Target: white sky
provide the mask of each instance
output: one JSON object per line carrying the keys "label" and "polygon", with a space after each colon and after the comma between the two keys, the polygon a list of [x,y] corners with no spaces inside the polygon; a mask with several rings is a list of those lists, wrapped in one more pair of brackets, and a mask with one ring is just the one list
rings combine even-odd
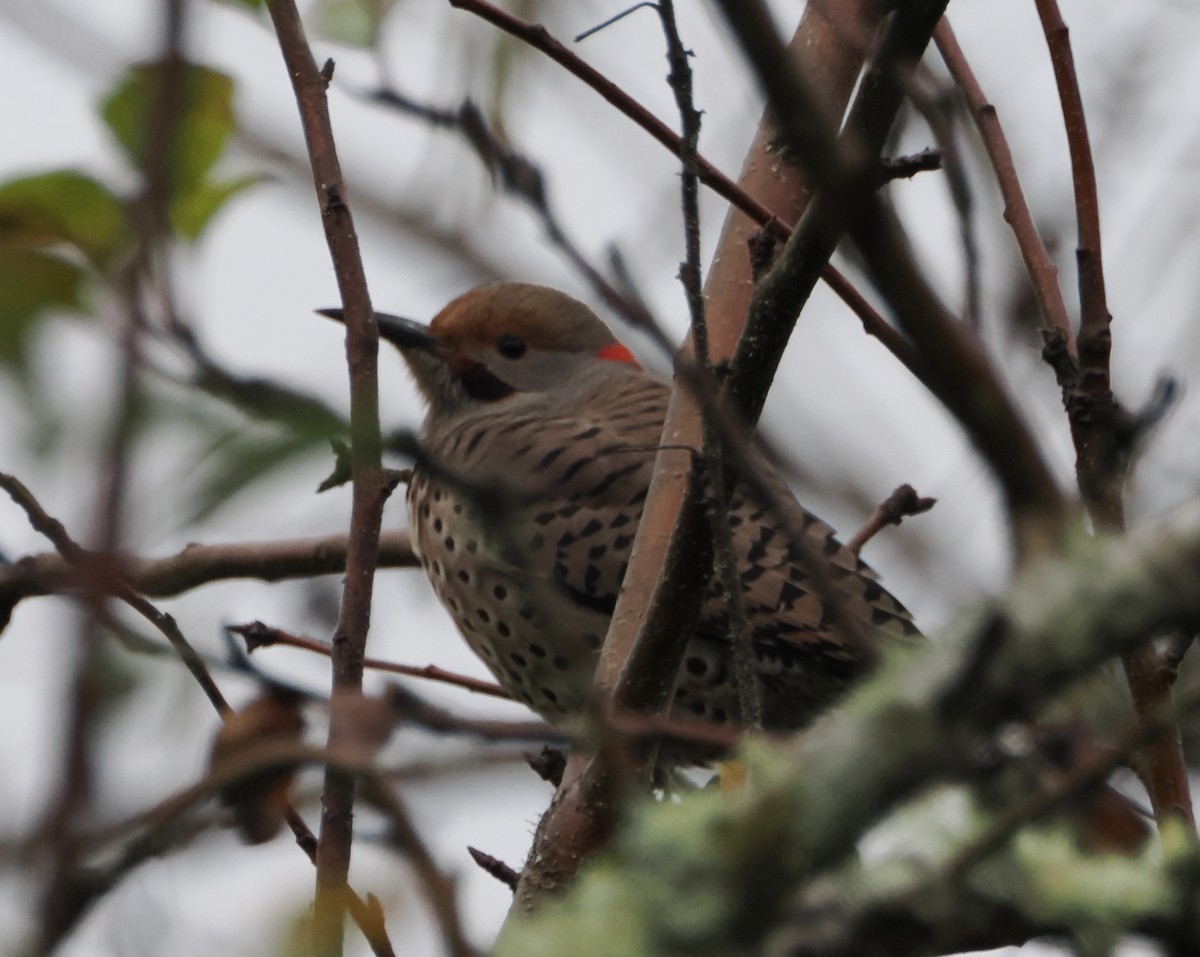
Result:
{"label": "white sky", "polygon": [[[1006,551],[991,481],[954,426],[830,295],[820,292],[802,319],[765,419],[776,439],[817,483],[803,497],[848,534],[896,484],[907,481],[940,501],[932,513],[874,541],[867,555],[927,629],[1005,579]],[[1200,90],[1200,13],[1178,1],[1068,0],[1062,7],[1071,26],[1100,170],[1117,385],[1123,398],[1138,406],[1163,370],[1188,382],[1200,364],[1194,318],[1197,279],[1196,92]],[[499,276],[536,280],[588,295],[524,208],[495,194],[458,139],[359,103],[343,91],[373,83],[373,63],[362,54],[317,42],[316,53],[339,61],[331,104],[376,306],[424,318],[466,287]],[[232,369],[301,386],[346,407],[340,333],[310,311],[338,300],[312,193],[280,172],[278,180],[233,203],[197,248],[180,252],[176,269],[181,302],[212,352]],[[658,313],[677,332],[684,327],[684,303],[674,276],[681,251],[675,168],[669,155],[555,65],[528,56],[519,61],[504,120],[513,142],[542,164],[566,228],[595,260],[618,242]],[[154,54],[157,5],[129,0],[0,0],[0,56],[9,79],[0,90],[0,179],[47,168],[80,166],[115,183],[129,182],[93,106],[126,62]],[[139,870],[89,916],[62,954],[260,954],[307,904],[313,875],[297,850],[284,840],[253,850],[217,834]],[[0,381],[0,468],[20,475],[71,528],[86,531],[94,494],[90,472],[111,400],[113,341],[103,316],[93,323],[57,322],[38,343],[37,364],[63,432],[47,455],[31,453],[33,421],[15,388]],[[976,0],[950,5],[959,38],[1008,130],[1032,205],[1048,224],[1071,216],[1069,173],[1047,57],[1030,2]],[[164,435],[135,464],[131,548],[150,555],[168,554],[190,540],[231,541],[334,531],[345,525],[348,493],[310,494],[330,464],[319,455],[302,459],[285,479],[237,498],[200,527],[179,527],[188,479],[202,463],[188,442]],[[75,611],[60,600],[24,603],[0,646],[0,763],[6,839],[35,821],[53,783]],[[507,910],[507,892],[469,863],[468,843],[519,866],[550,789],[520,767],[414,783],[402,791],[442,862],[461,877],[467,926],[486,943]],[[201,772],[216,720],[177,665],[137,663],[146,680],[107,734],[99,784],[109,812],[117,817],[179,787]],[[261,146],[297,153],[300,143],[295,107],[272,36],[255,20],[227,7],[195,3],[190,38],[193,57],[237,76],[239,118],[261,148],[239,145],[225,167],[230,173],[279,169]],[[491,29],[435,0],[399,3],[387,35],[388,65],[405,93],[453,106],[467,93],[487,104],[489,68],[473,62],[494,42]],[[1015,257],[989,182],[976,179],[985,265],[985,332],[1063,481],[1071,482],[1071,451],[1057,396],[1032,336],[1018,341],[996,327]],[[684,40],[696,50],[697,101],[705,111],[702,151],[733,175],[760,111],[756,94],[702,3],[681,3]],[[415,572],[380,575],[370,654],[483,674]],[[218,654],[220,624],[257,618],[324,637],[311,605],[337,597],[335,580],[315,584],[215,586],[165,605],[197,645]],[[586,41],[581,53],[671,123],[675,122],[657,20],[646,10]],[[1198,405],[1189,391],[1150,446],[1131,490],[1132,515],[1141,521],[1196,493]],[[961,285],[954,220],[940,177],[926,176],[895,190],[932,274],[953,301]],[[388,923],[399,952],[436,953],[436,941],[405,869],[387,854],[356,849],[355,884],[397,909]],[[30,929],[29,884],[0,873],[0,951],[15,946]],[[398,360],[382,357],[385,428],[417,424],[420,411]],[[543,19],[561,39],[602,20],[621,6],[591,1],[550,6]],[[14,509],[0,502],[0,548],[9,558],[46,548]],[[269,651],[259,663],[324,689],[325,668],[304,656]],[[415,735],[395,744],[395,756],[453,754],[460,745]],[[438,248],[367,207],[455,236]],[[494,714],[497,708],[452,690],[420,689],[443,703]],[[725,210],[709,194],[701,210],[708,255]],[[911,133],[904,148],[932,145],[922,133]],[[387,521],[404,523],[398,499]],[[800,6],[778,2],[784,20]]]}

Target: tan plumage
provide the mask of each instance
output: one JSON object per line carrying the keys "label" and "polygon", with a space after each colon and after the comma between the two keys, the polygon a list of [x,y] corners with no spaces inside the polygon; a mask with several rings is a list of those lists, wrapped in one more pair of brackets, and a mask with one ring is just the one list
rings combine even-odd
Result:
{"label": "tan plumage", "polygon": [[[556,291],[526,284],[504,283],[472,291],[451,303],[428,327],[380,316],[382,334],[400,348],[430,406],[422,437],[429,464],[417,466],[408,493],[414,546],[439,597],[470,644],[510,693],[554,722],[580,712],[626,566],[647,491],[669,396],[668,387],[646,376],[598,318],[580,303]],[[915,634],[909,615],[876,581],[873,573],[833,537],[832,529],[800,506],[763,461],[752,467],[767,474],[783,516],[755,498],[745,481],[734,488],[728,509],[766,726],[791,729],[805,723],[864,669],[863,650],[844,639],[822,594],[813,586],[791,532],[801,529],[810,555],[819,556],[842,615],[864,633]],[[740,722],[724,599],[712,586],[675,683],[676,711],[720,722]],[[500,496],[480,499],[476,489],[500,489]]]}

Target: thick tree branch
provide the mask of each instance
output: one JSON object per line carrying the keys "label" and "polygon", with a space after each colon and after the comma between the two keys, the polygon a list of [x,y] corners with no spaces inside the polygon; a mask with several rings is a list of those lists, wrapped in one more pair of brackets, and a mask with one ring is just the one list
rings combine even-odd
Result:
{"label": "thick tree branch", "polygon": [[[666,703],[690,626],[698,616],[712,553],[703,500],[688,451],[703,445],[703,399],[682,379],[673,388],[651,487],[629,566],[596,673],[595,686],[599,700],[623,711],[656,712]],[[614,783],[604,762],[587,754],[572,754],[554,801],[542,819],[505,928],[569,882],[582,861],[608,838],[614,822]],[[738,212],[728,217],[705,286],[707,330],[711,362],[717,365],[730,357],[743,330],[745,307],[753,282],[750,258],[743,254],[747,220]],[[839,112],[850,94],[861,60],[856,50],[840,45],[836,31],[815,6],[808,6],[791,46],[795,52],[814,48],[847,58],[824,64],[830,86],[822,90],[833,112]],[[743,171],[742,186],[747,192],[761,189],[797,215],[803,210],[805,191],[800,175],[787,166],[781,171],[772,147],[773,123],[764,119]],[[683,350],[682,362],[691,361],[690,349]]]}
{"label": "thick tree branch", "polygon": [[1024,558],[1054,544],[1064,528],[1067,507],[1036,441],[1022,420],[976,336],[949,314],[922,274],[894,211],[870,186],[869,168],[862,158],[878,156],[903,95],[902,75],[916,63],[946,4],[937,0],[909,4],[890,20],[874,62],[863,81],[840,144],[830,129],[814,130],[815,118],[795,106],[809,99],[804,78],[793,68],[761,0],[718,0],[748,55],[777,117],[784,140],[796,147],[797,159],[825,180],[772,271],[757,286],[747,332],[733,361],[729,386],[731,395],[752,421],[757,415],[794,321],[816,282],[820,263],[826,260],[846,230],[865,260],[870,274],[903,329],[914,342],[925,365],[924,382],[960,422],[998,478],[1009,506],[1018,556]]}

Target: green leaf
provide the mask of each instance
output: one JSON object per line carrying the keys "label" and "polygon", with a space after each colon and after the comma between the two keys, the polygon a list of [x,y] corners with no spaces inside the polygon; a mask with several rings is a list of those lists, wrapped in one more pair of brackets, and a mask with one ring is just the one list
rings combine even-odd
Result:
{"label": "green leaf", "polygon": [[0,246],[41,247],[63,242],[71,244],[102,269],[132,245],[132,236],[120,200],[99,182],[78,171],[60,170],[15,179],[0,185]]}
{"label": "green leaf", "polygon": [[[102,115],[135,166],[144,174],[151,174],[165,161],[167,165],[171,198],[188,193],[201,184],[220,157],[234,128],[233,81],[228,75],[197,64],[184,64],[178,77],[176,103],[171,104],[171,123],[160,120],[164,97],[176,92],[167,88],[164,81],[177,75],[163,61],[134,66],[121,79],[102,104]],[[170,156],[162,156],[164,132],[171,134]]]}
{"label": "green leaf", "polygon": [[391,0],[323,0],[316,12],[317,31],[324,38],[352,46],[370,48],[376,45],[383,19],[393,4]]}
{"label": "green leaf", "polygon": [[264,5],[264,0],[219,0],[223,3],[228,6],[247,8],[253,10],[260,10]]}
{"label": "green leaf", "polygon": [[250,174],[233,180],[223,182],[208,180],[179,196],[172,205],[171,214],[174,227],[183,238],[192,241],[197,239],[215,215],[230,199],[249,188],[263,182],[268,178],[263,174]]}
{"label": "green leaf", "polygon": [[0,362],[19,367],[23,364],[28,339],[40,316],[49,310],[77,309],[82,306],[85,274],[82,267],[57,256],[31,249],[0,247]]}

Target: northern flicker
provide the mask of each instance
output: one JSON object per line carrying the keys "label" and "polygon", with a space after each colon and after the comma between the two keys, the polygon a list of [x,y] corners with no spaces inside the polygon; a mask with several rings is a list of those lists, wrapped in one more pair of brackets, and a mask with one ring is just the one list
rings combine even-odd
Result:
{"label": "northern flicker", "polygon": [[[669,387],[644,373],[631,353],[585,305],[555,290],[521,283],[502,283],[469,291],[442,310],[429,325],[378,314],[381,336],[398,347],[429,407],[421,438],[427,465],[417,464],[407,493],[413,546],[437,594],[466,640],[510,695],[558,724],[581,712],[625,572],[649,485],[669,397]],[[768,473],[775,505],[758,500],[745,480],[732,489],[728,511],[765,727],[791,730],[807,722],[865,669],[864,650],[843,639],[833,620],[849,621],[862,633],[916,634],[908,612],[876,582],[874,573],[834,538],[832,528],[800,507],[779,477]],[[712,584],[674,686],[674,712],[720,723],[740,723],[726,597]],[[814,587],[802,552],[824,563],[825,590]],[[791,540],[789,530],[801,529],[805,545]],[[484,503],[478,493],[482,488],[499,492]],[[770,473],[764,458],[746,465]],[[830,609],[830,589],[840,606]]]}

